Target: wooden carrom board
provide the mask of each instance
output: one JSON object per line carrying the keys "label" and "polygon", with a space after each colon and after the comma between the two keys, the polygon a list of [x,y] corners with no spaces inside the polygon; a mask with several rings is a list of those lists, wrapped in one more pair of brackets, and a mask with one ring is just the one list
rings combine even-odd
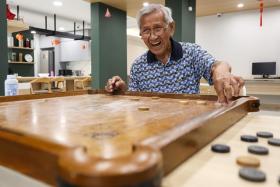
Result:
{"label": "wooden carrom board", "polygon": [[[240,97],[227,106],[217,105],[215,96],[206,96],[178,94],[135,93],[131,92],[115,95],[111,95],[99,90],[91,90],[76,92],[5,97],[0,97],[0,164],[52,185],[63,186],[88,186],[125,187],[160,186],[162,176],[169,172],[247,114],[248,112],[259,111],[259,99],[252,97]],[[148,107],[148,110],[139,110],[139,107]]]}

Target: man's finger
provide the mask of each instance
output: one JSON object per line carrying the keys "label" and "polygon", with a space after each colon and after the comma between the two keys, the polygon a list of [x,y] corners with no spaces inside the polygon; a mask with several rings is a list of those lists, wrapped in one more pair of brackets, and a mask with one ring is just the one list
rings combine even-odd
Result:
{"label": "man's finger", "polygon": [[118,76],[114,76],[113,78],[112,76],[112,84],[114,84],[118,81],[122,79]]}
{"label": "man's finger", "polygon": [[226,97],[224,93],[224,88],[223,81],[219,81],[219,79],[214,85],[214,87],[217,93],[218,98],[218,102],[222,103],[226,103],[227,102]]}
{"label": "man's finger", "polygon": [[240,89],[245,85],[245,82],[242,77],[236,77],[236,79],[239,85]]}
{"label": "man's finger", "polygon": [[240,90],[239,83],[236,81],[234,77],[230,79],[230,83],[233,89],[233,93],[236,98],[239,94],[240,92]]}
{"label": "man's finger", "polygon": [[227,102],[232,99],[232,88],[229,82],[227,81],[225,82],[224,83],[224,90]]}
{"label": "man's finger", "polygon": [[227,100],[223,90],[222,90],[218,92],[217,91],[218,98],[218,102],[221,103],[227,103]]}

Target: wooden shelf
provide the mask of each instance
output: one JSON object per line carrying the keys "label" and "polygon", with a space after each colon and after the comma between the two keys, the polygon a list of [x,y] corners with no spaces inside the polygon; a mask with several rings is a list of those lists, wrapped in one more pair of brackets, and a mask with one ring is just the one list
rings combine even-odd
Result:
{"label": "wooden shelf", "polygon": [[7,47],[10,49],[17,49],[30,50],[35,50],[33,48],[21,47],[17,47],[13,46],[15,47]]}
{"label": "wooden shelf", "polygon": [[24,62],[13,61],[8,63],[12,64],[34,64],[34,62]]}
{"label": "wooden shelf", "polygon": [[8,25],[7,23],[7,25],[9,34],[10,33],[17,32],[27,30],[29,29],[29,26],[28,25],[21,21],[13,20],[7,20]]}

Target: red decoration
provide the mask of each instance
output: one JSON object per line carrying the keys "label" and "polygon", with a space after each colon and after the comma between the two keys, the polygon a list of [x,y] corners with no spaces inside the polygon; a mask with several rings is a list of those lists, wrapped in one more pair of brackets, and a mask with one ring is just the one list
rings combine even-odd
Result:
{"label": "red decoration", "polygon": [[108,8],[107,9],[105,15],[106,18],[110,18],[111,16],[111,14]]}
{"label": "red decoration", "polygon": [[8,4],[6,4],[6,15],[8,20],[13,20],[15,16],[16,15],[11,12]]}
{"label": "red decoration", "polygon": [[263,8],[263,0],[260,0],[260,27],[262,27],[262,22]]}
{"label": "red decoration", "polygon": [[59,39],[53,39],[51,42],[53,46],[59,45],[61,42]]}

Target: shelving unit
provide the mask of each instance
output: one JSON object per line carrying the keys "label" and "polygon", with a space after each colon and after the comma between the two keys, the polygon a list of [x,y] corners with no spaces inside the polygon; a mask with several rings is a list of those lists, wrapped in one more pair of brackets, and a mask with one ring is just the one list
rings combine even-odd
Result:
{"label": "shelving unit", "polygon": [[11,33],[21,31],[28,30],[29,28],[29,26],[23,22],[22,21],[12,20],[7,20],[8,32]]}
{"label": "shelving unit", "polygon": [[33,62],[23,62],[13,61],[8,63],[13,64],[30,64],[31,65],[35,63]]}
{"label": "shelving unit", "polygon": [[33,48],[21,47],[17,47],[13,46],[15,47],[7,47],[10,49],[17,49],[30,50],[35,50]]}
{"label": "shelving unit", "polygon": [[[30,41],[33,39],[33,35],[28,30],[22,31],[23,28],[19,30],[21,31],[16,32],[12,32],[11,36],[13,37],[14,41],[14,46],[12,46],[8,47],[8,53],[9,59],[8,57],[9,71],[11,73],[16,73],[21,76],[34,76],[34,61],[32,62],[26,62],[24,57],[28,54],[32,56],[34,60],[34,50],[33,48],[25,47],[19,47],[19,44],[17,38],[16,40],[16,36],[19,32],[20,33],[23,35],[24,41],[27,37]],[[21,58],[20,59],[20,54],[23,57]]]}

